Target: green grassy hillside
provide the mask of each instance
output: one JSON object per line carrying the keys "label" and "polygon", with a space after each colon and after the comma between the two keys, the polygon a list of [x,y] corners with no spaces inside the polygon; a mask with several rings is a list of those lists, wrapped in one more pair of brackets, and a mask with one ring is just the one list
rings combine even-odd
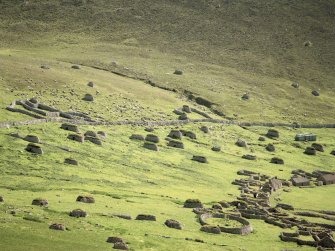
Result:
{"label": "green grassy hillside", "polygon": [[[335,37],[334,26],[335,3],[331,1],[225,1],[118,1],[50,1],[9,1],[1,0],[0,21],[1,45],[6,48],[23,49],[45,58],[49,57],[117,71],[133,76],[151,79],[159,85],[193,93],[214,103],[213,107],[231,117],[243,120],[301,122],[334,122],[334,97],[334,57],[333,42]],[[184,69],[184,76],[177,76],[172,74],[176,68]],[[250,92],[250,102],[241,100],[242,94]],[[320,90],[320,97],[311,96],[311,90]],[[291,87],[292,82],[297,82],[302,86],[298,90]],[[313,46],[304,46],[305,41],[310,41]]]}

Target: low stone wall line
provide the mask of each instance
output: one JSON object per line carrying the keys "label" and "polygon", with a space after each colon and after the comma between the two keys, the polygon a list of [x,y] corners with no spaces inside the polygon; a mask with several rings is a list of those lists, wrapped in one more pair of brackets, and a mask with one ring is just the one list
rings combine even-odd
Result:
{"label": "low stone wall line", "polygon": [[[66,122],[74,124],[83,125],[99,125],[110,126],[121,125],[144,126],[168,126],[189,124],[196,123],[213,123],[227,125],[250,126],[256,126],[273,127],[277,126],[296,127],[294,124],[274,123],[261,123],[255,122],[255,123],[231,121],[214,119],[205,119],[183,120],[159,121],[146,122],[144,121],[90,121],[70,119],[56,117],[54,118],[47,118],[30,120],[26,121],[18,121],[0,122],[0,128],[10,128],[8,127],[36,124],[54,122]],[[335,128],[335,124],[316,124],[314,125],[301,125],[300,128]],[[26,111],[17,108],[7,107],[7,111],[8,110],[15,112],[19,112],[27,115],[32,116],[32,114]]]}

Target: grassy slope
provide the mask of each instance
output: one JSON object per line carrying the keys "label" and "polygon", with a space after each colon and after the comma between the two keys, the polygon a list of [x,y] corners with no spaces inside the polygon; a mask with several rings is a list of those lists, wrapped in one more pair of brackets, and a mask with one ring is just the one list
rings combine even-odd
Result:
{"label": "grassy slope", "polygon": [[[99,65],[109,69],[136,73],[147,76],[164,86],[190,91],[217,103],[218,109],[230,116],[237,113],[241,120],[304,122],[334,122],[334,64],[334,51],[332,47],[334,36],[334,1],[280,1],[223,1],[163,1],[137,1],[132,3],[124,1],[79,1],[84,4],[72,4],[78,1],[42,1],[35,0],[24,6],[18,1],[2,1],[0,29],[4,37],[2,41],[3,47],[22,48],[45,58],[50,57],[68,61],[75,61],[90,65]],[[179,77],[172,74],[175,68],[185,69],[185,76]],[[248,102],[243,102],[240,98],[244,92],[249,92],[252,99]],[[290,87],[293,80],[301,83],[301,89],[297,90]],[[312,89],[320,89],[321,96],[317,98],[311,95]],[[303,47],[303,41],[312,40],[313,47]],[[37,51],[31,47],[39,47]]]}
{"label": "grassy slope", "polygon": [[[164,140],[159,144],[161,151],[157,153],[142,149],[141,143],[132,141],[127,138],[133,133],[145,134],[144,128],[127,126],[103,127],[80,126],[81,130],[107,131],[108,137],[101,148],[89,143],[80,144],[66,139],[68,132],[59,129],[59,123],[3,129],[0,134],[1,178],[0,194],[4,196],[6,201],[0,208],[1,222],[0,232],[2,237],[1,248],[8,250],[33,250],[37,248],[45,250],[93,250],[111,248],[105,241],[109,235],[123,236],[134,250],[168,250],[172,247],[179,250],[223,250],[211,244],[226,245],[225,250],[235,250],[239,248],[249,250],[277,250],[297,247],[293,244],[281,242],[278,237],[281,229],[258,221],[251,221],[256,233],[242,237],[223,234],[219,236],[202,233],[192,211],[181,207],[186,198],[199,198],[208,206],[223,199],[232,201],[239,192],[230,182],[237,177],[236,171],[244,168],[289,179],[291,170],[299,168],[309,171],[317,169],[334,171],[334,158],[329,153],[335,146],[333,130],[309,130],[318,134],[320,143],[326,145],[327,151],[314,157],[305,156],[302,152],[305,144],[301,143],[301,149],[292,146],[294,134],[305,131],[280,128],[281,138],[276,142],[277,154],[265,152],[263,144],[258,145],[258,137],[266,133],[266,128],[251,128],[247,130],[233,126],[209,125],[212,133],[204,134],[197,128],[201,125],[187,125],[182,128],[197,132],[199,138],[195,141],[184,139],[185,151],[166,147]],[[100,116],[110,120],[139,119],[144,116],[141,111],[151,120],[174,119],[173,109],[187,102],[175,94],[148,86],[139,81],[122,78],[106,72],[84,67],[80,71],[71,70],[70,64],[33,57],[22,51],[14,52],[2,51],[2,76],[1,89],[4,94],[1,102],[3,107],[14,99],[30,97],[37,93],[40,100],[66,110],[72,106],[77,112],[89,109],[91,116]],[[306,210],[332,209],[334,185],[306,190],[295,188],[289,193],[280,192],[276,194],[282,201]],[[8,136],[12,132],[38,135],[47,145],[42,145],[46,153],[42,156],[33,156],[23,150],[27,142]],[[157,215],[158,222],[126,221],[101,215],[114,213],[131,214],[134,218],[139,212]],[[244,160],[240,157],[252,150],[239,148],[234,145],[237,138],[245,138],[259,159],[255,162]],[[73,219],[67,216],[68,211],[79,207],[86,209],[91,216],[82,220]],[[168,229],[163,224],[168,217],[179,220],[186,226],[183,231]],[[72,230],[63,234],[47,230],[49,224],[55,222],[64,223]],[[93,205],[77,204],[74,199],[81,194],[92,194],[97,202]],[[30,206],[31,200],[38,197],[48,198],[50,205],[49,210]],[[30,118],[1,109],[1,120],[25,120]],[[95,90],[101,93],[91,105],[81,100],[83,94]],[[207,166],[190,161],[193,154],[206,155],[210,162]],[[286,165],[280,167],[268,163],[274,154],[286,160]],[[80,160],[80,167],[64,165],[63,161],[67,156]],[[155,130],[162,140],[172,127],[162,127]],[[184,237],[204,239],[208,243],[202,244],[185,241]],[[131,107],[138,106],[138,110],[125,111],[117,105],[122,102]],[[93,90],[85,86],[88,80],[95,80],[97,87]],[[216,153],[209,149],[214,145],[222,145],[222,153]],[[42,71],[39,67],[44,62],[51,66],[50,70]],[[9,216],[9,211],[14,209],[18,211],[17,217]],[[304,198],[313,192],[313,204]],[[75,152],[64,152],[58,146],[69,148]],[[69,95],[69,89],[73,89],[78,96]],[[103,111],[109,106],[112,110],[109,114]],[[24,220],[28,216],[40,222]],[[54,88],[59,89],[55,96],[51,94]],[[172,236],[171,240],[159,236]],[[29,92],[28,85],[34,88]]]}
{"label": "grassy slope", "polygon": [[[204,248],[216,251],[216,247],[208,244],[196,244],[181,240],[186,237],[203,239],[208,242],[228,245],[227,250],[236,250],[236,247],[252,250],[264,250],[274,245],[274,250],[285,248],[294,248],[295,245],[280,242],[277,236],[281,229],[254,220],[255,233],[249,236],[232,238],[228,235],[214,236],[199,232],[199,226],[191,210],[182,208],[183,201],[188,198],[199,198],[208,206],[222,199],[231,200],[235,198],[228,194],[238,194],[237,188],[229,183],[236,177],[236,171],[242,168],[259,171],[266,174],[287,178],[292,169],[301,168],[310,171],[317,169],[333,170],[334,161],[328,150],[335,147],[335,142],[328,139],[332,131],[312,130],[320,136],[320,141],[327,145],[327,152],[314,157],[306,157],[301,150],[288,145],[296,132],[281,128],[282,138],[278,143],[277,155],[286,159],[286,165],[282,167],[268,164],[271,154],[266,153],[263,146],[252,146],[261,160],[254,162],[244,160],[239,156],[250,151],[235,147],[234,142],[237,136],[246,138],[250,142],[256,142],[259,135],[266,131],[262,128],[246,131],[237,127],[224,128],[224,136],[221,128],[212,128],[213,132],[209,135],[202,134],[198,130],[199,138],[196,142],[185,140],[186,150],[177,150],[166,147],[164,143],[159,144],[162,150],[158,153],[143,150],[140,143],[129,141],[128,136],[134,132],[144,133],[143,128],[135,128],[113,127],[108,129],[99,127],[80,127],[84,131],[90,129],[107,131],[108,136],[102,148],[88,143],[80,144],[66,140],[67,132],[60,129],[56,125],[30,126],[26,128],[2,130],[1,162],[6,164],[1,167],[1,194],[5,196],[6,204],[2,206],[1,215],[4,221],[0,230],[5,241],[0,244],[4,247],[12,246],[12,250],[21,250],[22,243],[33,250],[37,246],[44,250],[52,244],[52,251],[72,246],[74,250],[94,250],[97,245],[100,249],[109,247],[104,242],[109,235],[120,235],[129,240],[133,249],[169,250],[170,244],[179,250],[199,250]],[[313,210],[318,209],[333,209],[333,202],[332,194],[335,186],[328,186],[305,190],[293,188],[291,193],[278,192],[275,197],[281,197],[283,202],[292,204],[298,208]],[[19,132],[23,135],[30,133],[39,135],[43,141],[52,144],[44,147],[46,154],[40,157],[33,156],[23,151],[26,142],[6,135],[11,132]],[[156,214],[158,222],[146,223],[116,219],[101,216],[102,214],[125,213],[134,216],[140,213]],[[90,216],[83,220],[74,220],[67,216],[67,212],[78,207],[88,210]],[[47,230],[48,223],[63,222],[72,230],[68,233],[54,233]],[[162,223],[169,218],[179,219],[185,226],[185,230],[181,231],[167,229]],[[93,194],[97,202],[93,205],[76,204],[75,199],[78,194]],[[50,203],[49,209],[45,210],[30,206],[31,200],[37,197],[47,198]],[[194,153],[203,154],[209,158],[211,164],[205,165],[195,163],[189,160]],[[80,166],[74,167],[62,164],[64,157],[73,157],[80,160]],[[22,219],[28,212],[41,219],[42,223],[28,222]],[[13,217],[3,213],[11,205],[20,212],[18,217]],[[210,152],[211,141],[223,146],[223,153]],[[77,151],[70,154],[56,148],[54,146],[65,146]],[[168,132],[170,128],[162,128],[156,131],[162,139]],[[21,241],[14,244],[13,239],[21,235],[24,231]],[[304,193],[313,195],[313,201],[306,200]],[[160,239],[159,235],[172,236],[174,239]],[[197,126],[189,126],[189,129],[197,130]],[[32,231],[28,236],[26,230]]]}

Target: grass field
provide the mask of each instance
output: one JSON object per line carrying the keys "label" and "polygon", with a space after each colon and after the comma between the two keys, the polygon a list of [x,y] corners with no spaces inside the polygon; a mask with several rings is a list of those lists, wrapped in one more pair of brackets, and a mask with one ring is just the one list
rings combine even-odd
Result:
{"label": "grass field", "polygon": [[[33,119],[26,115],[11,112],[5,109],[13,100],[23,100],[35,97],[40,101],[63,111],[84,112],[97,121],[167,121],[179,119],[173,110],[187,104],[217,119],[231,119],[248,122],[335,123],[334,54],[333,46],[335,5],[333,1],[248,1],[170,1],[41,0],[19,1],[0,0],[0,122],[26,121]],[[335,129],[298,129],[279,127],[280,139],[257,140],[270,128],[229,126],[209,123],[197,123],[173,126],[156,126],[154,133],[160,137],[158,153],[143,148],[143,142],[129,139],[132,134],[146,135],[145,127],[128,125],[106,126],[79,125],[80,132],[103,131],[107,133],[101,147],[87,141],[81,143],[66,139],[70,132],[60,129],[61,123],[43,124],[0,128],[0,196],[4,196],[4,202],[0,203],[0,250],[12,251],[47,250],[113,250],[113,245],[106,242],[108,236],[119,236],[128,242],[130,250],[274,250],[316,250],[313,248],[280,241],[279,234],[283,231],[295,232],[296,228],[285,230],[258,220],[250,220],[254,230],[250,235],[242,236],[223,233],[217,235],[201,232],[198,219],[191,209],[183,208],[185,199],[199,199],[207,208],[220,201],[234,201],[241,193],[232,181],[239,178],[237,171],[244,169],[288,180],[293,170],[300,169],[310,172],[318,170],[335,172],[335,157],[329,153],[335,149]],[[271,204],[286,203],[301,211],[334,210],[335,185],[308,188],[291,187],[287,190],[280,189],[271,196]],[[294,142],[296,133],[315,133],[326,151],[310,157],[302,152],[311,142]],[[168,148],[165,138],[173,128],[196,132],[197,139],[182,138],[185,149]],[[25,151],[28,142],[9,135],[13,133],[38,135],[45,154],[37,155]],[[186,97],[190,93],[213,103],[211,108],[198,104]],[[67,214],[78,207],[89,213],[87,218],[72,218]],[[163,224],[168,218],[182,222],[183,230],[171,229]],[[78,195],[91,195],[97,201],[93,204],[75,202]],[[30,205],[34,198],[44,198],[50,202],[47,208]],[[134,220],[139,213],[157,216],[156,222]],[[48,228],[51,223],[63,223],[68,231],[53,231]],[[193,155],[207,156],[208,164],[191,161]],[[279,157],[286,161],[284,165],[270,164],[271,157]],[[64,158],[73,158],[79,161],[79,166],[64,164]],[[240,138],[248,142],[248,148],[241,148],[234,144]],[[127,214],[133,216],[133,221],[117,218],[112,214]],[[302,217],[312,222],[334,223],[325,219]],[[95,97],[93,103],[81,100],[87,92]],[[257,161],[243,160],[243,154],[257,155]],[[265,146],[272,142],[277,150],[273,153],[266,151]],[[151,86],[141,79],[154,82],[159,87],[175,89],[171,91]],[[245,92],[250,93],[250,101],[240,99]],[[188,118],[199,119],[204,117],[192,112]],[[214,114],[213,109],[227,114],[226,118]],[[183,76],[172,74],[176,69],[183,69]],[[211,151],[212,146],[221,146],[221,152]],[[308,39],[314,44],[310,48],[303,45]],[[313,97],[311,90],[319,90],[321,95]],[[208,126],[209,134],[200,130],[200,126]],[[80,70],[71,69],[72,64],[82,65]],[[297,90],[291,86],[294,81],[301,85]],[[94,88],[86,86],[89,81],[96,83]],[[41,69],[41,65],[47,65],[50,69]],[[213,224],[221,224],[215,219],[211,219]]]}

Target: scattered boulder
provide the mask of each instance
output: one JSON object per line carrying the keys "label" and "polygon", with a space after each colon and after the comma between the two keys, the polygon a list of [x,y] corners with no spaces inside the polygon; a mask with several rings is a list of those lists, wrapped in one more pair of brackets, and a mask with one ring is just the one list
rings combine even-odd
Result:
{"label": "scattered boulder", "polygon": [[306,47],[310,47],[314,44],[312,42],[308,40],[309,41],[306,41],[302,44]]}
{"label": "scattered boulder", "polygon": [[299,88],[299,83],[295,82],[294,83],[293,82],[291,86],[295,88]]}
{"label": "scattered boulder", "polygon": [[71,140],[76,141],[82,143],[84,142],[85,138],[83,135],[73,134],[69,134],[67,138]]}
{"label": "scattered boulder", "polygon": [[187,120],[188,118],[187,114],[185,113],[184,113],[180,115],[178,119],[181,120]]}
{"label": "scattered boulder", "polygon": [[65,123],[61,125],[61,128],[65,130],[72,131],[78,133],[79,133],[79,130],[77,126],[75,125]]}
{"label": "scattered boulder", "polygon": [[318,91],[314,90],[312,91],[312,95],[316,96],[320,96],[320,93]]}
{"label": "scattered boulder", "polygon": [[140,214],[138,216],[137,214],[136,220],[152,221],[156,221],[156,217],[152,215]]}
{"label": "scattered boulder", "polygon": [[266,141],[266,138],[262,136],[260,136],[258,140],[261,141]]}
{"label": "scattered boulder", "polygon": [[153,134],[148,134],[145,139],[147,141],[154,143],[159,143],[160,140],[159,137]]}
{"label": "scattered boulder", "polygon": [[122,250],[129,250],[129,248],[127,244],[122,242],[118,242],[114,243],[113,249]]}
{"label": "scattered boulder", "polygon": [[316,149],[313,147],[307,147],[304,152],[306,155],[316,155]]}
{"label": "scattered boulder", "polygon": [[87,87],[92,87],[93,89],[94,85],[94,82],[90,81],[89,81],[87,85],[89,86]]}
{"label": "scattered boulder", "polygon": [[192,160],[195,161],[202,163],[208,163],[207,158],[203,156],[193,156]]}
{"label": "scattered boulder", "polygon": [[191,108],[187,105],[183,105],[182,110],[183,111],[187,113],[191,113],[192,112]]}
{"label": "scattered boulder", "polygon": [[37,98],[30,98],[29,101],[34,104],[38,104],[38,102]]}
{"label": "scattered boulder", "polygon": [[247,154],[242,156],[243,159],[251,160],[255,160],[258,158],[254,155]]}
{"label": "scattered boulder", "polygon": [[168,146],[176,148],[184,149],[184,145],[183,142],[174,140],[170,140],[168,143]]}
{"label": "scattered boulder", "polygon": [[24,139],[26,141],[33,143],[40,143],[40,140],[38,136],[31,135],[27,135]]}
{"label": "scattered boulder", "polygon": [[270,152],[274,152],[275,150],[275,146],[273,144],[269,143],[266,147],[265,149]]}
{"label": "scattered boulder", "polygon": [[43,154],[43,151],[41,147],[36,145],[32,143],[29,143],[26,148],[26,151],[37,154]]}
{"label": "scattered boulder", "polygon": [[168,136],[169,137],[175,139],[182,139],[182,135],[183,136],[181,132],[182,131],[176,130],[171,130]]}
{"label": "scattered boulder", "polygon": [[176,69],[174,72],[175,75],[183,75],[183,71],[179,69]]}
{"label": "scattered boulder", "polygon": [[238,139],[236,143],[237,146],[242,147],[247,147],[247,142],[241,139]]}
{"label": "scattered boulder", "polygon": [[95,203],[95,199],[91,196],[78,196],[76,200],[77,202],[88,203]]}
{"label": "scattered boulder", "polygon": [[93,131],[88,131],[86,132],[85,132],[84,136],[93,137],[98,137],[97,133]]}
{"label": "scattered boulder", "polygon": [[49,227],[49,229],[61,231],[65,231],[66,229],[66,228],[63,224],[53,223],[55,224],[51,224]]}
{"label": "scattered boulder", "polygon": [[207,126],[203,126],[199,129],[205,133],[208,133],[209,132],[209,128]]}
{"label": "scattered boulder", "polygon": [[89,94],[85,94],[84,98],[82,99],[85,101],[91,101],[89,102],[94,101],[94,99],[93,95]]}
{"label": "scattered boulder", "polygon": [[78,166],[76,165],[78,165],[78,161],[74,159],[70,158],[66,158],[64,161],[65,164],[74,165]]}
{"label": "scattered boulder", "polygon": [[139,140],[144,141],[145,140],[144,136],[138,134],[134,134],[130,136],[130,139],[133,140]]}
{"label": "scattered boulder", "polygon": [[335,156],[335,150],[331,151],[331,153],[330,154]]}
{"label": "scattered boulder", "polygon": [[219,152],[221,151],[221,147],[219,146],[213,146],[211,149],[212,151]]}
{"label": "scattered boulder", "polygon": [[165,225],[169,227],[170,228],[172,228],[181,230],[182,228],[182,227],[181,223],[177,221],[172,219],[169,219],[165,221]]}
{"label": "scattered boulder", "polygon": [[187,199],[184,203],[184,208],[203,208],[203,205],[199,199]]}
{"label": "scattered boulder", "polygon": [[88,216],[87,212],[81,209],[76,209],[72,211],[71,211],[69,215],[69,216],[74,217],[78,217],[76,218],[82,217],[86,217]]}
{"label": "scattered boulder", "polygon": [[153,143],[147,142],[145,142],[143,146],[144,148],[155,151],[159,151],[159,149],[157,145]]}
{"label": "scattered boulder", "polygon": [[104,138],[108,137],[107,136],[107,133],[103,131],[98,131],[97,134]]}
{"label": "scattered boulder", "polygon": [[110,243],[114,243],[112,244],[119,242],[120,242],[124,243],[123,239],[119,237],[108,237],[107,241],[106,242]]}
{"label": "scattered boulder", "polygon": [[38,198],[39,199],[35,199],[32,201],[32,205],[41,206],[47,207],[49,205],[47,200],[46,199],[42,199]]}
{"label": "scattered boulder", "polygon": [[313,143],[312,146],[315,150],[320,152],[324,152],[324,148],[323,145],[317,143]]}
{"label": "scattered boulder", "polygon": [[249,100],[250,98],[249,94],[248,93],[244,93],[246,94],[243,94],[242,99],[245,100]]}
{"label": "scattered boulder", "polygon": [[4,202],[4,200],[3,196],[0,195],[0,202]]}
{"label": "scattered boulder", "polygon": [[80,68],[80,66],[78,65],[72,65],[71,68],[74,69],[79,70]]}
{"label": "scattered boulder", "polygon": [[279,138],[279,131],[278,131],[275,129],[269,129],[266,135],[267,137],[272,138]]}
{"label": "scattered boulder", "polygon": [[277,164],[284,164],[284,160],[280,158],[276,157],[273,157],[270,162],[270,163]]}
{"label": "scattered boulder", "polygon": [[47,65],[41,65],[41,67],[39,68],[46,70],[50,69],[51,68]]}
{"label": "scattered boulder", "polygon": [[205,225],[203,226],[202,226],[200,230],[204,232],[215,234],[220,234],[221,232],[220,227],[211,225]]}

